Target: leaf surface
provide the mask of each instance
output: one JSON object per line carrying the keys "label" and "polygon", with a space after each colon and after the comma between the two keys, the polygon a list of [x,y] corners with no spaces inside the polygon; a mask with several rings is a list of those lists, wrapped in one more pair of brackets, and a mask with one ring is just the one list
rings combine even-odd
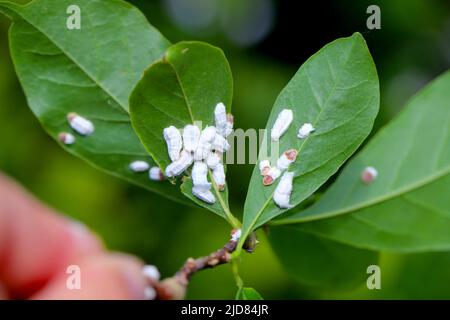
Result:
{"label": "leaf surface", "polygon": [[360,249],[333,241],[326,238],[302,231],[292,226],[279,226],[275,227],[271,227],[269,233],[269,239],[275,252],[288,273],[300,283],[315,287],[326,287],[334,290],[341,289],[349,289],[365,282],[368,276],[366,272],[367,267],[378,262],[378,253],[374,251]]}
{"label": "leaf surface", "polygon": [[[450,198],[448,194],[450,190],[450,109],[448,105],[450,98],[450,72],[447,72],[418,93],[392,122],[377,133],[364,149],[346,166],[336,181],[318,202],[305,210],[274,222],[278,224],[294,224],[298,229],[361,248],[381,250],[412,252],[450,250]],[[369,185],[363,184],[360,178],[361,172],[368,166],[374,166],[378,172],[378,177]]]}
{"label": "leaf surface", "polygon": [[248,287],[242,287],[238,292],[236,296],[236,300],[264,300],[260,294],[255,289]]}
{"label": "leaf surface", "polygon": [[[233,89],[232,75],[226,58],[221,50],[208,44],[200,42],[180,42],[170,47],[162,59],[154,63],[146,72],[134,90],[130,98],[131,116],[133,126],[147,150],[162,168],[166,168],[171,162],[168,154],[166,141],[164,140],[163,133],[164,128],[172,126],[182,129],[188,124],[196,124],[201,128],[214,125],[214,110],[217,103],[222,102],[230,113]],[[228,206],[228,190],[221,192],[214,187],[213,191],[217,202],[213,205],[206,204],[192,195],[192,183],[190,177],[185,177],[181,192],[199,205],[208,209],[223,217],[230,217]]]}
{"label": "leaf surface", "polygon": [[[188,203],[179,193],[176,187],[167,182],[158,182],[150,181],[147,173],[135,174],[129,168],[129,164],[136,160],[145,160],[151,165],[156,165],[143,147],[131,126],[128,111],[128,98],[132,89],[138,81],[146,67],[161,56],[170,44],[154,27],[149,24],[142,13],[128,3],[116,0],[106,1],[95,1],[83,0],[75,1],[81,11],[81,30],[69,30],[66,25],[67,8],[75,2],[69,0],[37,0],[23,6],[7,2],[0,2],[0,10],[12,18],[13,22],[9,33],[11,54],[20,81],[23,87],[30,107],[46,131],[56,140],[60,132],[72,132],[77,137],[74,145],[61,145],[65,150],[114,175],[177,201]],[[73,132],[68,123],[66,117],[69,112],[75,112],[93,122],[96,131],[90,136],[84,137]]]}

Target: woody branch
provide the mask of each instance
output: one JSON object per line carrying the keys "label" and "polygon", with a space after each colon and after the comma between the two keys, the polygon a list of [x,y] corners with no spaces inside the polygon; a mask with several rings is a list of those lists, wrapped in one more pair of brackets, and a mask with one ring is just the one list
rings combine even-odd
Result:
{"label": "woody branch", "polygon": [[[206,256],[197,258],[188,258],[182,267],[176,272],[174,276],[158,281],[154,279],[150,279],[150,285],[155,289],[156,293],[155,298],[161,300],[177,300],[184,299],[186,292],[186,290],[192,276],[199,271],[206,269],[213,268],[220,265],[228,263],[231,261],[231,255],[235,250],[239,241],[241,230],[239,229],[233,229],[231,233],[231,239],[221,248]],[[252,239],[250,244],[247,240],[244,249],[249,252],[252,252],[257,243],[255,236],[253,234],[248,238]]]}

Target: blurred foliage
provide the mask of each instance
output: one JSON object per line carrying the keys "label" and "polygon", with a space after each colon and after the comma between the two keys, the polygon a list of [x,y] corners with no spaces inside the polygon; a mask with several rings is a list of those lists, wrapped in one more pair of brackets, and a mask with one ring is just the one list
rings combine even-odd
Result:
{"label": "blurred foliage", "polygon": [[[317,1],[308,8],[298,1],[272,1],[273,17],[261,16],[274,21],[259,42],[237,43],[224,30],[220,16],[221,9],[195,31],[184,28],[167,9],[169,0],[132,0],[133,4],[139,7],[153,24],[172,42],[194,39],[206,41],[223,48],[229,59],[235,81],[235,93],[233,107],[238,128],[263,128],[275,98],[304,60],[330,40],[359,31],[364,35],[377,65],[381,86],[382,105],[376,128],[381,126],[394,116],[409,97],[426,83],[450,67],[450,2],[443,0]],[[109,248],[136,254],[147,262],[157,264],[164,276],[173,274],[187,257],[203,255],[221,246],[228,239],[229,229],[223,220],[202,210],[181,206],[101,172],[65,152],[47,136],[29,109],[13,68],[8,50],[7,32],[9,21],[0,15],[0,169],[18,181],[44,202],[64,213],[82,221],[102,237]],[[243,256],[240,272],[246,286],[253,287],[266,299],[301,298],[450,298],[450,254],[440,253],[410,255],[382,254],[380,265],[382,272],[382,290],[368,291],[365,285],[353,291],[320,290],[297,283],[285,274],[261,230],[259,234],[261,243],[254,254]],[[189,290],[189,298],[221,299],[234,297],[236,289],[229,265],[202,272],[194,277]],[[231,206],[238,214],[244,201],[252,165],[229,165],[230,199]],[[366,30],[366,7],[371,4],[380,5],[382,15],[382,30]],[[189,10],[190,14],[202,15],[201,6],[196,10]],[[233,6],[227,6],[227,15],[233,15]]]}

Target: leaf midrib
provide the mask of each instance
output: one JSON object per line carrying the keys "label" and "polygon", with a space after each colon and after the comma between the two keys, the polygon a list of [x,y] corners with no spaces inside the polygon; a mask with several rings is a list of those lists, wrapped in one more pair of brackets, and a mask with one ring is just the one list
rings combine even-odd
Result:
{"label": "leaf midrib", "polygon": [[180,76],[177,71],[177,70],[173,64],[171,63],[169,59],[163,59],[163,61],[167,63],[172,69],[177,79],[177,81],[179,85],[182,92],[184,102],[185,102],[187,108],[192,124],[194,124],[195,120],[193,116],[191,104],[190,103],[187,96],[186,91],[181,80]]}
{"label": "leaf midrib", "polygon": [[[284,225],[307,222],[329,218],[349,213],[382,203],[391,199],[398,197],[425,186],[449,174],[450,174],[450,165],[445,167],[439,171],[415,182],[398,189],[396,191],[390,192],[378,197],[373,198],[373,199],[361,202],[357,204],[343,207],[338,209],[327,211],[324,213],[319,213],[293,219],[286,218],[270,222],[274,225]],[[440,150],[434,161],[435,165],[439,161],[442,148],[446,143],[442,142],[440,144]],[[388,127],[386,127],[381,129],[378,135],[380,136],[385,133]],[[448,133],[448,128],[444,127],[444,132]],[[442,137],[447,138],[446,134]]]}
{"label": "leaf midrib", "polygon": [[376,197],[370,200],[356,204],[358,205],[349,206],[319,214],[307,216],[296,219],[282,219],[270,222],[274,225],[284,225],[308,222],[337,216],[370,207],[389,200],[400,196],[420,188],[437,180],[449,174],[450,174],[450,166],[443,170],[439,171],[435,174],[430,175],[426,178],[399,189],[397,191],[386,194],[384,196]]}
{"label": "leaf midrib", "polygon": [[[175,67],[170,61],[166,58],[162,60],[169,65],[173,71],[177,79],[179,85],[182,92],[183,98],[191,120],[191,123],[194,124],[195,120],[193,116],[192,108],[187,96],[186,92],[180,77]],[[233,226],[233,222],[231,217],[233,217],[228,206],[221,193],[218,189],[214,181],[212,180],[213,188],[216,195],[218,197],[219,203],[225,215],[226,220]],[[208,169],[208,173],[211,180],[212,178],[212,173],[210,169]]]}

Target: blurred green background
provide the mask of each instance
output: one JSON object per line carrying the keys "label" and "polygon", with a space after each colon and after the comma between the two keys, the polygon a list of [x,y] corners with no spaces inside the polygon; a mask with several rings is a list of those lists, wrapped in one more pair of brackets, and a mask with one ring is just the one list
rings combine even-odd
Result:
{"label": "blurred green background", "polygon": [[[345,1],[318,1],[305,7],[298,1],[252,0],[135,0],[130,2],[139,7],[153,24],[171,41],[197,39],[210,42],[223,48],[231,64],[235,83],[235,92],[233,108],[237,128],[263,128],[275,98],[303,62],[321,47],[336,38],[360,31],[366,39],[378,69],[381,87],[381,110],[376,123],[376,130],[391,119],[402,107],[407,99],[425,84],[450,67],[450,4],[449,0]],[[0,17],[0,169],[18,181],[44,202],[64,213],[82,221],[101,236],[109,248],[135,254],[149,263],[156,264],[164,276],[172,275],[182,264],[187,257],[204,255],[220,247],[228,239],[229,229],[223,220],[203,210],[181,206],[103,173],[65,152],[46,134],[30,111],[14,71],[8,49],[7,33],[9,22],[5,17]],[[383,253],[380,264],[382,272],[382,291],[370,291],[364,286],[351,291],[338,291],[311,288],[295,282],[285,274],[264,235],[260,232],[261,244],[253,254],[244,256],[241,266],[241,275],[247,286],[255,287],[265,298],[280,299],[317,298],[450,298],[450,254],[440,253],[405,255]],[[201,272],[194,277],[189,288],[188,299],[233,299],[236,288],[229,266],[223,266],[216,269]],[[230,202],[234,211],[239,212],[244,202],[252,165],[235,165],[229,167]],[[375,3],[381,7],[381,30],[367,30],[366,25],[366,7]]]}

